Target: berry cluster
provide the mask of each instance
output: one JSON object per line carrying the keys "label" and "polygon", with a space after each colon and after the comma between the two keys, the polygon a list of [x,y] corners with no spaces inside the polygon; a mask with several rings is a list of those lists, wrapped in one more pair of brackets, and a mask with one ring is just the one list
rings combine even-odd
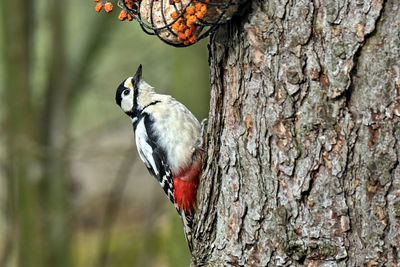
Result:
{"label": "berry cluster", "polygon": [[[188,6],[183,14],[180,18],[177,12],[171,13],[171,17],[178,20],[172,25],[172,29],[177,32],[178,41],[183,43],[187,45],[195,43],[197,38],[196,33],[196,28],[195,24],[198,19],[203,19],[207,11],[207,5],[201,2],[197,2],[194,7]],[[178,3],[182,0],[174,0],[175,3]],[[210,0],[206,0],[207,2]]]}
{"label": "berry cluster", "polygon": [[[107,2],[104,4],[99,0],[93,0],[98,3],[95,6],[95,10],[96,12],[100,12],[104,7],[104,10],[108,13],[112,12],[113,8],[113,4],[109,2]],[[131,10],[132,10],[133,14],[137,14],[138,7],[137,2],[139,0],[124,0],[125,3],[127,7]],[[118,19],[122,21],[126,20],[132,21],[133,19],[131,15],[125,10],[123,9],[119,14]]]}
{"label": "berry cluster", "polygon": [[[134,15],[137,15],[138,11],[138,0],[124,0],[124,2],[129,9],[131,10]],[[131,15],[125,10],[123,9],[120,13],[118,19],[122,21],[123,21],[126,19],[128,19],[130,21],[133,19]]]}
{"label": "berry cluster", "polygon": [[93,0],[98,3],[95,6],[95,11],[97,12],[101,12],[99,11],[103,10],[103,6],[104,8],[104,10],[108,13],[112,12],[113,8],[113,7],[112,3],[108,2],[107,1],[104,5],[103,2],[99,2],[99,0]]}
{"label": "berry cluster", "polygon": [[[171,27],[175,32],[177,37],[173,42],[177,41],[186,45],[193,44],[197,41],[197,37],[203,26],[199,26],[207,13],[207,2],[211,0],[204,0],[204,2],[200,2],[199,0],[192,0],[189,5],[183,11],[179,11],[175,5],[175,12],[170,13],[170,17],[174,22]],[[131,14],[138,15],[138,7],[140,0],[124,0],[125,5],[132,13],[128,13],[119,3],[118,6],[122,9],[119,14],[118,19],[122,21],[126,20],[130,21],[134,20]],[[113,4],[106,0],[93,0],[96,2],[95,9],[96,12],[100,12],[104,9],[105,12],[109,13],[113,11]],[[170,5],[174,5],[174,3],[184,5],[185,0],[169,0]],[[158,3],[159,0],[147,0],[150,1],[154,1]]]}

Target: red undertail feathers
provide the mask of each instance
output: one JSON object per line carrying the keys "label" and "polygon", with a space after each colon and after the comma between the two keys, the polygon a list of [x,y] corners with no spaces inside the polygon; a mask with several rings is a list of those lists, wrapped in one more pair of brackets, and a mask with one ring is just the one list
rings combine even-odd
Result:
{"label": "red undertail feathers", "polygon": [[199,160],[186,169],[182,171],[176,175],[174,175],[174,198],[179,210],[183,211],[188,214],[191,214],[196,206],[197,202],[197,191],[199,183],[201,172],[201,158]]}

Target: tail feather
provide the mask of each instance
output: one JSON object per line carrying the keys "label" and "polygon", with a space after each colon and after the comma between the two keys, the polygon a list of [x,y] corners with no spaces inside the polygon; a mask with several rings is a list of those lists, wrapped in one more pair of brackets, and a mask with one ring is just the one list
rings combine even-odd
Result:
{"label": "tail feather", "polygon": [[192,251],[193,244],[192,243],[192,238],[193,220],[193,213],[185,213],[185,211],[183,210],[179,210],[177,209],[182,221],[186,240],[189,247],[190,251]]}

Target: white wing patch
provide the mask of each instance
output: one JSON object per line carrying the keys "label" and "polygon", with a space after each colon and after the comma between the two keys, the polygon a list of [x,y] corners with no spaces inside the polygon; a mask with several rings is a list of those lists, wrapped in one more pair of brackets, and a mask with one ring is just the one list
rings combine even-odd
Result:
{"label": "white wing patch", "polygon": [[167,175],[164,175],[161,180],[160,182],[159,180],[160,185],[164,188],[165,184],[165,182],[168,182],[168,178]]}
{"label": "white wing patch", "polygon": [[159,170],[158,170],[154,161],[153,154],[153,148],[148,144],[147,140],[149,139],[148,136],[144,123],[144,118],[142,118],[139,122],[136,128],[135,134],[135,138],[138,151],[141,159],[149,169],[150,167],[154,172],[157,177],[159,174]]}

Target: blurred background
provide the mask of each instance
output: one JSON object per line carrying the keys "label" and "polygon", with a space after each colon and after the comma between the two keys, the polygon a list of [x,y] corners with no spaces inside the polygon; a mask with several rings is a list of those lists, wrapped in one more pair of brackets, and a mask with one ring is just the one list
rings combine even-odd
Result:
{"label": "blurred background", "polygon": [[72,0],[68,1],[52,0],[22,1],[24,0],[0,1],[0,222],[0,267],[29,266],[51,267],[154,266],[189,266],[190,258],[179,217],[154,178],[150,176],[138,158],[134,142],[131,122],[115,103],[115,90],[121,81],[134,74],[139,64],[143,64],[143,78],[161,93],[170,94],[187,106],[200,120],[208,115],[209,95],[209,77],[207,40],[185,49],[167,46],[155,37],[144,34],[137,23],[117,20],[119,9],[116,5],[112,14],[94,12],[94,1]]}

